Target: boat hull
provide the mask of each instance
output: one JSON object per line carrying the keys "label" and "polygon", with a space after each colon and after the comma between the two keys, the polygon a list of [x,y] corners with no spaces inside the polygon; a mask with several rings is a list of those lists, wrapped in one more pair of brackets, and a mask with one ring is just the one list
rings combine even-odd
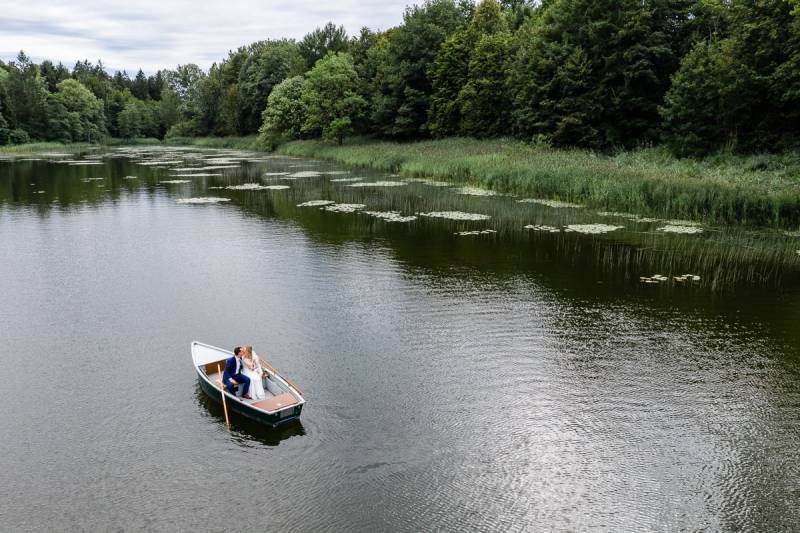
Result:
{"label": "boat hull", "polygon": [[[273,427],[290,422],[299,418],[302,411],[303,404],[296,405],[291,410],[285,409],[275,413],[267,413],[250,407],[249,405],[233,399],[227,394],[226,402],[229,413],[235,413],[253,420]],[[209,383],[203,376],[197,375],[202,389],[211,399],[218,403],[222,404],[222,390]]]}

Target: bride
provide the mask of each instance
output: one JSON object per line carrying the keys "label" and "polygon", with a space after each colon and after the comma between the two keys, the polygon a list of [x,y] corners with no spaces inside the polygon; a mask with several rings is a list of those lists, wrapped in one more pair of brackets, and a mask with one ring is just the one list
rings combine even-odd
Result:
{"label": "bride", "polygon": [[253,400],[262,400],[266,398],[266,393],[264,389],[262,376],[263,372],[258,357],[253,354],[252,346],[245,346],[243,350],[244,354],[242,358],[243,366],[242,371],[250,380],[250,384],[249,393]]}

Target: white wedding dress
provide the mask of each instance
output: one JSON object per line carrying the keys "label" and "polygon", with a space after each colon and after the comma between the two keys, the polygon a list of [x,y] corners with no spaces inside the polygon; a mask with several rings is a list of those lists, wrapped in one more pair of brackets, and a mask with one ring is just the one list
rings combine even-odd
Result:
{"label": "white wedding dress", "polygon": [[266,398],[266,393],[263,384],[262,376],[263,372],[257,360],[256,361],[256,367],[253,371],[249,368],[247,362],[243,360],[242,373],[250,379],[249,394],[253,400],[262,400]]}

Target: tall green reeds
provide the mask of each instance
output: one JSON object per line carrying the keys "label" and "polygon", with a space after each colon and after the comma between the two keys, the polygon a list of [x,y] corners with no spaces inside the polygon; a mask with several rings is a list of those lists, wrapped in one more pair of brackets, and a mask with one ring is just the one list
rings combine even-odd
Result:
{"label": "tall green reeds", "polygon": [[793,154],[742,157],[720,155],[702,160],[686,160],[674,158],[661,149],[650,148],[608,156],[584,150],[567,150],[526,144],[512,140],[483,140],[453,138],[401,144],[356,138],[342,147],[320,141],[297,141],[281,146],[278,151],[288,155],[328,159],[349,165],[368,167],[418,177],[427,177],[477,184],[497,191],[524,196],[544,197],[585,204],[597,208],[670,218],[689,218],[716,224],[764,226],[794,228],[800,224],[800,156]]}

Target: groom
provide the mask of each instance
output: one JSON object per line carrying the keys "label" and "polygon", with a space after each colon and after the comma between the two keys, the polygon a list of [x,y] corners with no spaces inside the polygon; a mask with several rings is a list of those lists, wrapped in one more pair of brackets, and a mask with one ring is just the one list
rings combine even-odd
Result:
{"label": "groom", "polygon": [[227,359],[223,375],[223,382],[226,388],[231,394],[236,395],[236,385],[242,385],[242,398],[251,399],[250,395],[248,394],[250,382],[249,378],[241,373],[243,365],[240,357],[241,347],[237,346],[234,350],[234,357]]}

